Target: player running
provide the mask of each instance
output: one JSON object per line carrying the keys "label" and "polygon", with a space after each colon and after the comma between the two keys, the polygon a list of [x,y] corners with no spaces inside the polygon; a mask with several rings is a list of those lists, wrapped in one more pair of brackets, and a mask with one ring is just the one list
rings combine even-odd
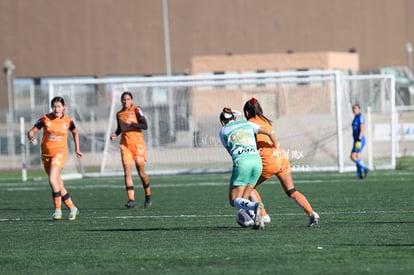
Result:
{"label": "player running", "polygon": [[142,130],[148,129],[147,122],[141,109],[133,104],[133,97],[131,93],[126,90],[121,96],[122,109],[116,113],[117,123],[117,127],[114,133],[111,134],[110,139],[115,140],[117,136],[121,134],[120,146],[124,175],[125,185],[128,198],[128,202],[124,206],[128,208],[133,208],[136,206],[134,190],[134,185],[132,175],[132,164],[135,164],[139,176],[145,193],[144,207],[147,208],[152,205],[150,184],[148,176],[145,171],[146,153],[146,146]]}
{"label": "player running", "polygon": [[233,163],[233,168],[230,181],[229,196],[230,205],[238,209],[244,209],[249,212],[254,211],[255,215],[254,219],[255,223],[252,229],[264,229],[264,224],[261,220],[261,209],[264,205],[260,202],[253,202],[249,200],[250,194],[261,173],[262,169],[261,159],[256,147],[255,134],[260,133],[269,137],[269,146],[275,146],[275,138],[274,134],[259,125],[242,120],[237,121],[234,112],[229,108],[224,108],[220,115],[220,121],[223,126],[219,134],[221,142],[231,156]]}
{"label": "player running", "polygon": [[56,97],[51,100],[52,112],[40,118],[28,132],[27,137],[31,143],[35,142],[35,133],[43,128],[43,135],[41,143],[41,152],[42,162],[49,179],[49,184],[52,190],[52,194],[55,210],[53,214],[53,220],[62,220],[62,213],[61,206],[62,200],[70,211],[68,220],[76,220],[79,211],[72,201],[61,177],[61,172],[66,162],[68,152],[67,145],[67,138],[69,130],[72,134],[75,146],[75,152],[78,157],[82,157],[84,153],[80,152],[79,135],[74,123],[70,117],[64,114],[66,107],[63,97]]}
{"label": "player running", "polygon": [[[290,161],[285,154],[283,149],[278,141],[275,141],[276,147],[270,145],[268,136],[258,133],[256,137],[257,148],[259,149],[262,160],[263,169],[261,175],[256,184],[255,189],[263,182],[268,179],[273,175],[277,176],[286,194],[296,202],[306,213],[309,217],[309,227],[316,227],[320,219],[319,215],[312,208],[305,196],[295,189],[295,188],[291,173]],[[244,114],[247,120],[261,126],[269,131],[273,132],[271,122],[264,114],[261,106],[256,98],[252,98],[246,102],[243,108]],[[252,192],[252,195],[256,195],[258,197],[253,199],[261,202],[260,196],[256,193]],[[267,215],[267,213],[262,212],[262,215]]]}

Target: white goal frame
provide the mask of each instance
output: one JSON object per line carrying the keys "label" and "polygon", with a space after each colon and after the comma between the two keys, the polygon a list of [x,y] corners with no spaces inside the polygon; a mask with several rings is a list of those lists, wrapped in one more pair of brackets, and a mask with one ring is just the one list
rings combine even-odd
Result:
{"label": "white goal frame", "polygon": [[[112,84],[115,88],[115,92],[112,99],[110,111],[107,118],[108,125],[105,136],[105,144],[98,173],[81,173],[85,176],[90,176],[121,175],[121,172],[114,173],[106,170],[106,165],[109,155],[108,150],[110,141],[109,136],[113,128],[115,118],[116,106],[116,102],[119,102],[120,95],[123,91],[135,88],[144,87],[150,88],[157,87],[161,87],[169,89],[176,87],[202,87],[221,86],[244,85],[270,85],[284,83],[297,83],[302,79],[306,79],[307,82],[328,81],[334,85],[335,99],[336,130],[337,158],[336,163],[328,167],[316,167],[299,170],[304,171],[336,171],[340,173],[354,169],[354,167],[346,167],[345,162],[343,132],[344,128],[342,114],[344,82],[357,80],[382,79],[390,81],[390,99],[388,103],[390,112],[390,124],[391,132],[390,141],[391,153],[389,165],[381,167],[377,167],[377,169],[395,169],[396,165],[397,150],[396,139],[396,128],[397,122],[396,118],[395,95],[395,80],[393,75],[386,75],[382,74],[374,75],[346,75],[342,72],[337,70],[311,70],[309,71],[301,71],[252,73],[213,75],[183,76],[124,78],[112,79],[93,79],[53,80],[49,81],[49,100],[61,93],[56,87],[84,84],[87,85],[105,85]],[[212,172],[223,171],[219,169],[204,169],[201,167],[198,169],[180,169],[160,171],[147,171],[151,174],[198,173],[199,172]],[[369,164],[373,165],[372,162],[372,151],[368,149],[368,154]],[[174,125],[174,118],[170,115],[168,123]],[[175,111],[169,106],[169,113],[171,114]],[[367,113],[367,119],[369,119],[369,113]],[[293,166],[291,170],[296,170]]]}

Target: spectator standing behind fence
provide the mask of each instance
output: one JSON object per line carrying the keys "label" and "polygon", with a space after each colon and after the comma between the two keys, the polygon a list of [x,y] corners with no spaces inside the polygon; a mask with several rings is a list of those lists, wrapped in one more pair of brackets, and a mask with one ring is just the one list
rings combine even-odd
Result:
{"label": "spectator standing behind fence", "polygon": [[69,130],[72,134],[75,146],[75,152],[78,158],[84,156],[80,150],[79,135],[72,119],[64,113],[66,109],[65,100],[61,97],[56,97],[51,100],[52,112],[40,118],[28,132],[27,137],[31,143],[35,142],[35,133],[43,128],[43,135],[41,143],[41,155],[44,168],[48,176],[50,186],[52,190],[52,194],[55,210],[53,214],[53,220],[62,220],[62,213],[61,206],[62,200],[70,211],[68,219],[75,221],[79,212],[78,208],[74,205],[61,177],[61,172],[66,162],[68,152],[67,145],[67,138]]}
{"label": "spectator standing behind fence", "polygon": [[125,185],[128,198],[128,202],[124,206],[128,208],[133,208],[136,206],[134,190],[134,185],[132,175],[132,165],[135,164],[139,176],[145,192],[144,208],[148,208],[152,205],[150,184],[148,176],[145,171],[146,155],[146,146],[142,130],[147,130],[147,122],[140,108],[134,105],[133,104],[133,97],[130,92],[126,91],[121,96],[122,109],[116,113],[117,123],[117,128],[114,133],[111,134],[110,139],[113,141],[117,136],[121,134],[120,146],[124,175]]}
{"label": "spectator standing behind fence", "polygon": [[359,179],[363,179],[367,177],[369,169],[361,160],[361,155],[366,143],[364,132],[365,128],[365,119],[360,110],[360,104],[354,104],[352,108],[354,114],[354,118],[352,122],[353,138],[353,147],[351,151],[351,159],[356,165],[357,176]]}
{"label": "spectator standing behind fence", "polygon": [[[270,145],[268,137],[264,135],[258,134],[256,136],[257,148],[259,149],[262,160],[263,168],[262,173],[256,184],[256,188],[267,179],[274,175],[278,178],[286,194],[291,198],[305,211],[309,218],[309,227],[316,227],[318,224],[320,219],[319,214],[315,212],[305,196],[296,190],[291,173],[290,161],[285,154],[279,143],[275,146]],[[247,120],[256,124],[257,124],[266,129],[273,132],[271,121],[263,114],[263,110],[260,104],[256,98],[252,98],[246,102],[243,108],[244,115]],[[260,196],[259,196],[257,201],[261,201]],[[256,193],[252,192],[252,196]]]}

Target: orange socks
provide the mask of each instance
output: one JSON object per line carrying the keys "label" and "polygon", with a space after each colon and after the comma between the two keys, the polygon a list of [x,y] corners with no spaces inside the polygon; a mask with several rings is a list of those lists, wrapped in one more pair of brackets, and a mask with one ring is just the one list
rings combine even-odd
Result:
{"label": "orange socks", "polygon": [[[128,200],[133,201],[135,200],[134,187],[135,186],[127,186],[126,188],[128,199]],[[149,183],[145,184],[142,184],[143,187],[145,192],[145,196],[147,197],[151,196],[151,192],[150,185]]]}
{"label": "orange socks", "polygon": [[301,207],[305,210],[304,211],[308,214],[309,217],[313,212],[313,210],[310,204],[304,195],[302,194],[298,191],[294,189],[292,190],[294,191],[289,194],[289,192],[287,192],[290,197]]}
{"label": "orange socks", "polygon": [[72,202],[71,198],[68,193],[66,194],[63,196],[62,195],[62,200],[69,210],[70,209],[71,209],[75,207],[74,203]]}
{"label": "orange socks", "polygon": [[[250,195],[250,200],[253,202],[262,202],[261,196],[260,196],[259,192],[255,189],[253,189]],[[265,207],[262,207],[261,214],[262,217],[268,215],[265,209]]]}
{"label": "orange socks", "polygon": [[62,200],[61,193],[60,191],[56,192],[52,192],[52,195],[54,203],[55,210],[61,210],[61,204]]}
{"label": "orange socks", "polygon": [[129,201],[133,201],[135,200],[134,191],[134,186],[127,186],[126,188],[128,199]]}
{"label": "orange socks", "polygon": [[142,185],[144,189],[145,193],[146,198],[147,197],[151,196],[150,182],[149,184],[149,182],[146,184],[143,183]]}
{"label": "orange socks", "polygon": [[[289,197],[291,198],[306,212],[308,216],[312,215],[313,211],[312,207],[308,201],[305,196],[295,189],[293,189],[286,192]],[[253,189],[250,195],[250,200],[253,202],[262,202],[261,196],[260,196],[259,192],[255,189]],[[263,206],[261,214],[262,216],[266,216],[268,214]]]}

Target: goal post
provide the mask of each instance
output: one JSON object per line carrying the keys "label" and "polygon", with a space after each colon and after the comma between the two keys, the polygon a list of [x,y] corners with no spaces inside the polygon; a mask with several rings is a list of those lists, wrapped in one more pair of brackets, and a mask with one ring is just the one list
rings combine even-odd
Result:
{"label": "goal post", "polygon": [[[362,111],[365,112],[367,128],[366,132],[367,140],[367,150],[366,150],[369,167],[375,169],[395,169],[396,165],[398,140],[397,139],[398,126],[396,100],[399,99],[395,91],[395,76],[386,74],[380,74],[378,75],[362,75],[344,76],[344,82],[347,86],[344,90],[343,94],[350,97],[349,100],[361,105]],[[355,84],[359,88],[355,90]]]}
{"label": "goal post", "polygon": [[394,79],[392,75],[366,75],[350,76],[335,70],[311,70],[305,71],[274,72],[187,76],[151,77],[104,79],[55,80],[49,82],[49,98],[59,95],[64,97],[68,107],[67,113],[74,119],[81,136],[81,149],[84,153],[84,158],[80,159],[78,164],[70,164],[76,169],[64,168],[69,173],[74,170],[78,172],[80,167],[87,172],[81,172],[86,176],[123,175],[119,149],[119,139],[113,142],[109,140],[109,134],[116,129],[115,113],[121,108],[120,95],[127,90],[132,93],[134,103],[142,108],[149,127],[144,133],[147,146],[147,173],[152,174],[225,172],[231,170],[231,160],[219,141],[218,134],[221,126],[217,117],[223,107],[227,106],[240,111],[245,101],[252,97],[256,97],[263,107],[266,116],[272,120],[274,129],[292,164],[292,171],[335,171],[342,172],[354,170],[354,164],[348,159],[352,144],[351,125],[353,117],[351,106],[355,103],[359,103],[364,114],[370,117],[372,132],[367,133],[369,148],[363,155],[375,169],[394,169],[396,154],[395,136],[396,122],[393,116],[395,109]]}

